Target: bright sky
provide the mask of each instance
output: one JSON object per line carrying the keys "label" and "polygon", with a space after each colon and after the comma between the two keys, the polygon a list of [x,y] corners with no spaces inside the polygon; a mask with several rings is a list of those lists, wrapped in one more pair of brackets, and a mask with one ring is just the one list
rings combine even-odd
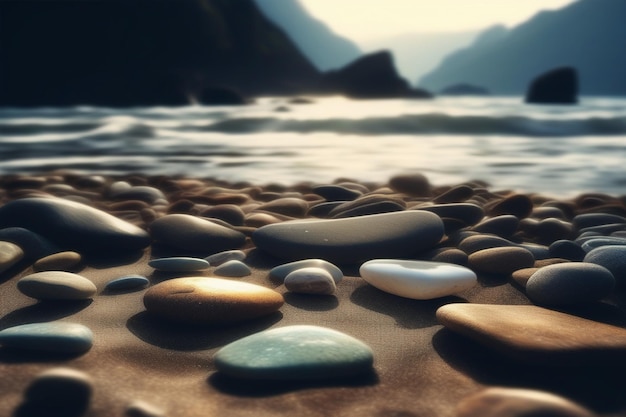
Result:
{"label": "bright sky", "polygon": [[316,17],[331,26],[336,32],[357,42],[383,36],[419,32],[463,31],[470,29],[482,29],[498,23],[510,26],[523,22],[542,9],[558,9],[576,0],[301,0],[302,4]]}

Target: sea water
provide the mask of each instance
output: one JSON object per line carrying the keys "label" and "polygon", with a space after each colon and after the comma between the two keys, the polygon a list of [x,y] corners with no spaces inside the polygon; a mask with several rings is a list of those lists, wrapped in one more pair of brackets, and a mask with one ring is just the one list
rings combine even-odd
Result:
{"label": "sea water", "polygon": [[578,105],[568,106],[528,105],[519,97],[439,98],[431,100],[351,100],[340,97],[312,98],[309,103],[295,104],[288,98],[258,98],[254,104],[243,106],[222,106],[154,107],[117,109],[85,106],[62,108],[0,109],[0,174],[33,174],[60,169],[102,174],[122,174],[171,175],[220,179],[237,182],[294,184],[298,182],[327,183],[339,178],[381,183],[398,173],[422,172],[436,185],[456,184],[469,180],[484,180],[496,188],[538,192],[560,196],[594,191],[626,196],[626,98],[583,97]]}

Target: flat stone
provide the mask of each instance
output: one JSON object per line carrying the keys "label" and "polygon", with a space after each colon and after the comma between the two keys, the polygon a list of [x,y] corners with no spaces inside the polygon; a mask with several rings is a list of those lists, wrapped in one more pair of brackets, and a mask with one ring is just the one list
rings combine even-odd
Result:
{"label": "flat stone", "polygon": [[81,371],[75,369],[59,367],[50,369],[41,373],[35,377],[25,392],[25,408],[32,411],[41,410],[37,415],[48,416],[54,415],[73,416],[79,416],[87,410],[92,395],[93,387],[93,381],[89,375]]}
{"label": "flat stone", "polygon": [[476,271],[491,274],[504,275],[508,275],[519,269],[533,267],[535,260],[531,252],[526,249],[519,247],[496,247],[475,252],[469,255],[468,262],[470,268]]}
{"label": "flat stone", "polygon": [[222,324],[252,319],[273,313],[279,309],[284,302],[282,295],[270,289],[258,285],[237,281],[216,278],[196,277],[187,277],[169,280],[158,284],[147,290],[143,299],[147,311],[151,313],[166,319],[194,324]]}
{"label": "flat stone", "polygon": [[466,266],[468,262],[468,255],[460,249],[454,248],[445,247],[443,248],[439,248],[424,253],[420,258],[422,260],[426,260],[434,262],[438,262]]}
{"label": "flat stone", "polygon": [[516,282],[520,286],[525,288],[528,281],[533,274],[541,268],[535,267],[531,267],[529,268],[525,268],[514,271],[511,275],[511,279]]}
{"label": "flat stone", "polygon": [[563,397],[548,392],[526,389],[491,387],[463,399],[456,407],[456,417],[528,417],[536,416],[557,417],[595,417],[595,413]]}
{"label": "flat stone", "polygon": [[301,217],[305,215],[308,209],[308,203],[300,198],[286,197],[288,198],[280,198],[259,206],[257,210],[267,211],[293,217]]}
{"label": "flat stone", "polygon": [[190,215],[182,214],[170,214],[162,217],[154,221],[150,226],[150,232],[155,241],[159,242],[172,247],[195,252],[203,252],[211,254],[227,250],[236,249],[240,248],[245,242],[245,235],[239,232],[207,220]]}
{"label": "flat stone", "polygon": [[452,203],[450,204],[443,204],[425,205],[412,208],[412,209],[432,212],[443,218],[451,218],[461,220],[465,225],[470,226],[476,224],[482,220],[485,214],[482,208],[476,204],[468,203]]}
{"label": "flat stone", "polygon": [[319,195],[329,202],[340,201],[350,201],[354,200],[362,195],[362,193],[356,190],[354,190],[338,185],[322,185],[318,186],[314,186],[312,190],[314,193]]}
{"label": "flat stone", "polygon": [[93,334],[90,329],[83,325],[75,323],[63,322],[52,322],[25,324],[4,329],[0,333],[0,344],[3,348],[20,349],[61,353],[85,353],[90,349],[93,343]]}
{"label": "flat stone", "polygon": [[33,265],[33,271],[64,271],[73,272],[78,269],[82,261],[82,257],[79,253],[72,251],[65,251],[49,255],[36,261]]}
{"label": "flat stone", "polygon": [[289,292],[308,294],[333,294],[336,290],[336,284],[331,274],[326,269],[311,267],[295,269],[285,277],[284,284]]}
{"label": "flat stone", "polygon": [[253,233],[252,239],[258,248],[278,258],[294,260],[309,258],[319,258],[341,264],[346,264],[376,258],[410,256],[433,247],[442,239],[444,231],[442,220],[433,213],[417,211],[405,211],[401,212],[380,214],[343,219],[290,221],[263,227]]}
{"label": "flat stone", "polygon": [[146,277],[139,275],[127,275],[112,280],[108,282],[105,286],[105,290],[110,291],[123,291],[128,290],[145,288],[149,285],[149,281]]}
{"label": "flat stone", "polygon": [[490,203],[488,207],[488,212],[490,216],[495,216],[511,214],[521,219],[527,217],[531,214],[533,207],[533,202],[527,195],[521,194],[514,194],[509,196],[492,204]]}
{"label": "flat stone", "polygon": [[559,365],[576,366],[604,363],[608,364],[624,362],[626,351],[626,329],[531,305],[504,305],[453,303],[440,307],[436,313],[437,320],[446,327],[506,356],[522,361],[553,366]]}
{"label": "flat stone", "polygon": [[390,205],[397,207],[406,208],[406,203],[399,197],[386,194],[369,194],[352,201],[348,201],[341,204],[334,208],[328,213],[328,217],[335,218],[346,212],[357,213],[362,210],[367,211],[377,207],[384,207]]}
{"label": "flat stone", "polygon": [[433,200],[435,203],[440,204],[456,203],[464,201],[472,197],[474,193],[474,189],[466,185],[458,185],[438,195]]}
{"label": "flat stone", "polygon": [[582,229],[597,226],[609,224],[626,223],[626,218],[617,215],[605,213],[586,213],[584,214],[580,214],[574,217],[572,221],[574,227],[579,230]]}
{"label": "flat stone", "polygon": [[0,228],[13,227],[21,227],[40,234],[65,249],[79,252],[116,253],[143,249],[150,244],[150,236],[143,230],[127,222],[95,208],[76,202],[55,198],[26,198],[9,202],[0,208]]}
{"label": "flat stone", "polygon": [[567,259],[573,261],[582,261],[586,255],[586,253],[579,244],[573,241],[569,240],[557,240],[550,244],[549,249],[551,256],[556,257]]}
{"label": "flat stone", "polygon": [[295,325],[286,327],[271,329],[242,338],[223,347],[214,355],[214,362],[218,371],[235,378],[263,380],[309,380],[356,376],[372,372],[373,352],[369,346],[351,336],[329,328],[306,325]]}
{"label": "flat stone", "polygon": [[589,239],[582,242],[581,246],[583,250],[587,253],[596,248],[607,246],[626,246],[626,239],[623,238],[606,236],[607,237],[601,237]]}
{"label": "flat stone", "polygon": [[515,215],[500,215],[494,217],[488,218],[473,227],[472,230],[476,231],[480,233],[492,234],[506,238],[512,236],[518,228],[520,221]]}
{"label": "flat stone", "polygon": [[9,269],[21,260],[24,256],[24,251],[17,245],[13,243],[4,241],[0,241],[0,273],[1,273]]}
{"label": "flat stone", "polygon": [[616,286],[620,288],[626,286],[626,246],[603,246],[591,250],[584,258],[584,262],[596,264],[606,268],[611,272],[616,281]]}
{"label": "flat stone", "polygon": [[331,216],[334,219],[354,217],[393,212],[397,212],[405,210],[405,206],[393,201],[381,201],[368,204],[362,205],[343,211]]}
{"label": "flat stone", "polygon": [[230,260],[215,268],[213,272],[215,275],[227,277],[242,277],[246,276],[251,275],[252,271],[246,264],[238,260]]}
{"label": "flat stone", "polygon": [[599,265],[582,262],[576,263],[563,263],[551,265],[541,268],[531,276],[526,285],[526,292],[528,296],[534,303],[547,306],[574,305],[590,303],[601,299],[611,294],[615,286],[615,279],[609,270]]}
{"label": "flat stone", "polygon": [[515,245],[521,248],[528,250],[532,254],[536,261],[543,260],[551,257],[549,247],[544,245],[533,243],[527,242],[526,242]]}
{"label": "flat stone", "polygon": [[549,219],[544,219],[539,222],[535,234],[535,239],[540,242],[548,244],[561,239],[566,239],[572,237],[574,229],[571,223],[555,218],[547,218]]}
{"label": "flat stone", "polygon": [[321,218],[329,216],[330,212],[344,203],[346,201],[331,201],[329,202],[324,202],[316,204],[311,206],[307,212],[307,216],[311,217],[321,217]]}
{"label": "flat stone", "polygon": [[481,250],[499,247],[511,247],[516,246],[516,244],[502,237],[498,236],[483,234],[470,236],[464,239],[459,243],[458,248],[469,255]]}
{"label": "flat stone", "polygon": [[422,300],[437,298],[455,294],[475,286],[477,282],[476,274],[472,270],[458,265],[434,262],[386,259],[376,259],[364,263],[359,270],[362,278],[370,284],[383,291],[403,297]]}
{"label": "flat stone", "polygon": [[335,265],[322,259],[306,259],[276,266],[269,271],[269,278],[283,282],[288,274],[298,269],[311,267],[314,268],[320,268],[325,270],[330,273],[336,284],[342,280],[344,276],[342,271]]}
{"label": "flat stone", "polygon": [[153,268],[160,271],[181,272],[191,272],[209,269],[210,265],[205,259],[189,257],[169,257],[167,258],[163,258],[153,259],[148,262],[148,265]]}
{"label": "flat stone", "polygon": [[45,271],[28,275],[20,279],[17,283],[18,290],[27,296],[41,300],[79,300],[90,299],[96,294],[97,290],[95,284],[88,279],[77,274],[63,271]]}
{"label": "flat stone", "polygon": [[228,261],[233,260],[243,261],[246,257],[246,253],[240,250],[230,250],[228,251],[224,251],[208,256],[204,258],[210,265],[214,266],[218,266]]}

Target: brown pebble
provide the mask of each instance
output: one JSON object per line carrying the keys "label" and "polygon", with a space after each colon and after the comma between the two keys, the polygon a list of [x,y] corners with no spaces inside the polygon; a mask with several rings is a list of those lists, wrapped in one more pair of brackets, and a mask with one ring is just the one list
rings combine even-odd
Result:
{"label": "brown pebble", "polygon": [[536,268],[541,268],[545,266],[556,264],[565,263],[570,262],[570,260],[561,258],[548,258],[546,259],[536,260],[534,264],[535,269]]}
{"label": "brown pebble", "polygon": [[280,198],[259,206],[257,210],[268,211],[274,213],[295,217],[303,217],[306,213],[309,207],[307,202],[298,198],[289,197],[285,198]]}
{"label": "brown pebble", "polygon": [[82,256],[78,253],[73,251],[66,251],[53,254],[37,260],[33,265],[33,270],[37,272],[44,271],[60,271],[75,272],[81,269]]}
{"label": "brown pebble", "polygon": [[462,202],[472,197],[475,191],[470,187],[466,185],[459,185],[448,190],[442,193],[433,199],[433,202],[438,204],[449,203],[457,203]]}
{"label": "brown pebble", "polygon": [[490,203],[486,208],[489,215],[494,216],[510,214],[515,216],[521,219],[529,216],[533,208],[532,200],[526,195],[522,194],[514,194],[494,203]]}
{"label": "brown pebble", "polygon": [[231,225],[236,226],[240,226],[244,224],[245,214],[239,206],[230,204],[224,204],[215,206],[204,209],[199,214],[204,217],[215,218],[225,221]]}
{"label": "brown pebble", "polygon": [[260,227],[271,224],[279,223],[282,221],[275,216],[265,213],[252,213],[247,215],[244,222],[246,226],[259,228]]}
{"label": "brown pebble", "polygon": [[529,268],[525,268],[519,269],[515,271],[511,274],[511,278],[518,284],[523,287],[525,287],[527,282],[530,278],[540,267],[531,267]]}
{"label": "brown pebble", "polygon": [[508,275],[519,269],[533,267],[535,260],[531,252],[526,249],[519,247],[497,247],[481,250],[473,253],[469,255],[468,262],[470,268],[478,272],[482,272],[491,274]]}
{"label": "brown pebble", "polygon": [[403,174],[392,177],[389,182],[390,189],[412,196],[420,197],[425,196],[429,196],[431,191],[431,186],[429,180],[422,174],[417,173],[413,174]]}

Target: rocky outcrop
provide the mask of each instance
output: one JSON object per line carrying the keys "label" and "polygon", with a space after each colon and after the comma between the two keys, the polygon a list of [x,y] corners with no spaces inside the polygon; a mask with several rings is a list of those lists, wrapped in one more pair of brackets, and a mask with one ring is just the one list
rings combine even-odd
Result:
{"label": "rocky outcrop", "polygon": [[576,70],[571,67],[563,67],[553,69],[536,77],[531,83],[528,89],[525,100],[527,103],[548,104],[576,104],[578,92],[578,78]]}

